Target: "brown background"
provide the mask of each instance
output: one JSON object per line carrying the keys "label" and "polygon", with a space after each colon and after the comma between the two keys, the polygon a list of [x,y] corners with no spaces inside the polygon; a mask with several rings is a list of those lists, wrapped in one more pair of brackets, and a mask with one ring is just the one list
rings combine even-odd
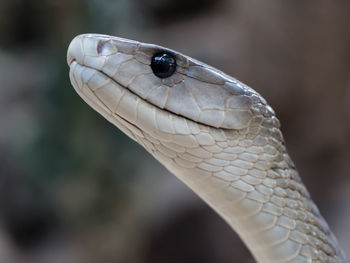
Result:
{"label": "brown background", "polygon": [[239,239],[219,217],[142,149],[92,110],[76,95],[69,82],[65,57],[68,44],[75,35],[88,32],[104,33],[164,45],[196,58],[216,67],[250,85],[265,97],[278,114],[290,153],[314,199],[345,250],[350,255],[350,27],[350,2],[346,0],[271,1],[251,0],[153,0],[87,1],[49,0],[1,0],[0,5],[0,240],[0,261],[9,263],[54,262],[125,262],[146,263],[199,262],[204,263],[253,262],[252,257]]}

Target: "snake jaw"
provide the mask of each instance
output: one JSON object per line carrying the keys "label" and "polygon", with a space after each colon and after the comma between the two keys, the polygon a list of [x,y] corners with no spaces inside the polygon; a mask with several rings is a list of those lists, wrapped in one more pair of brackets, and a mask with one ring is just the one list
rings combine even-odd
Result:
{"label": "snake jaw", "polygon": [[[67,61],[70,66],[70,78],[75,89],[86,102],[113,124],[139,143],[166,167],[192,189],[219,213],[237,232],[253,253],[254,257],[262,262],[347,262],[328,226],[318,212],[287,153],[279,123],[273,110],[259,94],[242,83],[209,66],[171,50],[154,45],[102,35],[87,34],[76,37],[68,48]],[[171,53],[179,60],[175,75],[163,81],[153,76],[149,64],[150,56],[160,50],[165,50]]]}
{"label": "snake jaw", "polygon": [[[255,123],[256,115],[262,115],[269,109],[265,102],[259,94],[244,84],[216,69],[173,50],[151,44],[147,44],[125,39],[103,35],[86,34],[77,36],[71,43],[68,49],[67,60],[69,65],[74,61],[81,65],[93,68],[107,76],[142,99],[165,111],[211,127],[237,130],[246,128]],[[175,73],[171,77],[162,79],[154,75],[150,66],[151,59],[154,54],[160,51],[170,53],[176,58],[177,66]]]}

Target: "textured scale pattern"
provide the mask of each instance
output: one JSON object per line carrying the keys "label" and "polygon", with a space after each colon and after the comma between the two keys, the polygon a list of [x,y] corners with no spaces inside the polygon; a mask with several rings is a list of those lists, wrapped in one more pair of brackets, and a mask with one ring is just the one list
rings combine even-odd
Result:
{"label": "textured scale pattern", "polygon": [[244,241],[258,262],[347,262],[335,238],[310,197],[295,168],[287,152],[281,132],[279,122],[271,108],[261,96],[249,87],[217,70],[176,52],[178,65],[176,74],[168,79],[160,79],[154,76],[150,67],[150,59],[155,52],[164,49],[157,46],[101,35],[80,35],[73,40],[68,51],[68,62],[71,68],[70,75],[73,86],[81,97],[92,107],[142,146],[195,192],[226,220]]}

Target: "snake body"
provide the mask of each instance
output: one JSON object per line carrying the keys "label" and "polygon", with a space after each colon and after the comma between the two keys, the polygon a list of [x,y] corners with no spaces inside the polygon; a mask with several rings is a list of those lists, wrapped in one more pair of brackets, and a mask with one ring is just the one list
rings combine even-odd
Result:
{"label": "snake body", "polygon": [[[240,236],[258,262],[270,263],[275,262],[346,262],[345,256],[302,182],[286,149],[279,122],[273,110],[261,95],[246,85],[216,69],[173,50],[155,45],[104,35],[86,34],[77,36],[71,43],[68,50],[68,63],[70,67],[70,79],[77,93],[94,109],[134,140],[140,144],[161,163],[188,186],[216,211]],[[177,65],[175,73],[167,78],[159,78],[153,73],[150,64],[153,55],[159,52],[167,52],[176,58]]]}

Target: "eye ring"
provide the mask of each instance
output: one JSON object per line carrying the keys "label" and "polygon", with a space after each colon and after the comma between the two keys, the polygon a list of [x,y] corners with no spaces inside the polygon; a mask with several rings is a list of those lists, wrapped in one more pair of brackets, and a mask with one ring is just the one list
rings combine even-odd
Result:
{"label": "eye ring", "polygon": [[151,67],[154,74],[158,77],[164,79],[162,78],[167,78],[171,76],[175,73],[177,65],[176,60],[174,56],[168,53],[164,52],[159,52],[154,55],[151,60]]}

